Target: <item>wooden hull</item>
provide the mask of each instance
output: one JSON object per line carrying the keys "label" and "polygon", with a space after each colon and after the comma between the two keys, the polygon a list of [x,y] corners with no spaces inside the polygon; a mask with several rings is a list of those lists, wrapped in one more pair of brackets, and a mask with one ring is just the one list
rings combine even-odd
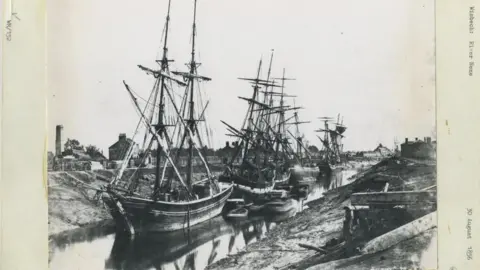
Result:
{"label": "wooden hull", "polygon": [[318,163],[319,175],[320,176],[329,176],[332,172],[332,166],[327,163],[320,163],[319,165]]}
{"label": "wooden hull", "polygon": [[310,188],[313,188],[313,184],[312,186],[307,184],[303,185],[300,185],[294,186],[290,192],[291,195],[298,198],[299,199],[307,199],[309,194]]}
{"label": "wooden hull", "polygon": [[257,215],[262,213],[264,209],[265,205],[263,204],[259,205],[251,205],[249,208],[249,214],[252,215]]}
{"label": "wooden hull", "polygon": [[233,190],[233,186],[230,186],[214,196],[188,202],[172,202],[156,201],[135,197],[124,197],[114,192],[104,193],[103,200],[107,205],[117,225],[118,229],[126,230],[132,234],[139,232],[146,231],[169,232],[183,229],[206,221],[221,214],[223,208],[226,202]]}
{"label": "wooden hull", "polygon": [[333,171],[345,169],[348,166],[344,163],[331,164],[325,163],[319,163],[318,166],[320,173],[320,175],[325,176],[327,176],[331,174],[332,172]]}
{"label": "wooden hull", "polygon": [[233,183],[237,185],[245,186],[245,187],[261,189],[265,189],[269,188],[272,184],[271,179],[267,182],[260,183],[255,179],[249,179],[238,175],[224,176],[223,175],[219,177],[219,182],[229,183]]}
{"label": "wooden hull", "polygon": [[271,186],[263,188],[255,188],[248,186],[237,184],[235,184],[235,188],[245,193],[253,195],[261,195],[266,194],[274,190],[275,185],[274,182]]}
{"label": "wooden hull", "polygon": [[308,167],[296,166],[291,169],[291,175],[289,183],[294,186],[303,185],[304,185],[316,182],[319,177],[320,171],[321,170],[317,167]]}
{"label": "wooden hull", "polygon": [[295,208],[291,208],[291,209],[284,212],[282,212],[271,214],[265,216],[265,221],[270,222],[275,222],[277,223],[282,222],[296,215],[297,211]]}
{"label": "wooden hull", "polygon": [[270,179],[267,181],[260,182],[257,178],[253,179],[248,178],[235,174],[227,176],[222,174],[219,178],[219,182],[229,183],[233,183],[237,185],[253,189],[260,189],[258,190],[266,189],[270,189],[273,181],[274,187],[276,187],[288,184],[291,176],[290,172],[287,173],[279,174],[272,179]]}
{"label": "wooden hull", "polygon": [[247,219],[248,217],[248,210],[244,208],[240,208],[230,211],[226,216],[227,218],[232,220],[243,219]]}
{"label": "wooden hull", "polygon": [[264,212],[267,213],[273,213],[271,214],[280,213],[286,213],[290,211],[295,208],[295,201],[291,199],[289,199],[284,201],[282,200],[278,200],[266,203],[264,208]]}
{"label": "wooden hull", "polygon": [[288,173],[282,174],[281,174],[279,178],[278,176],[275,180],[275,187],[276,187],[288,184],[291,177],[291,172],[289,171]]}
{"label": "wooden hull", "polygon": [[223,182],[234,183],[235,188],[246,194],[254,196],[263,195],[270,193],[276,189],[289,183],[289,181],[291,174],[290,173],[286,174],[282,174],[279,176],[275,177],[275,180],[271,179],[266,183],[258,183],[254,181],[248,180],[239,176],[235,175],[229,176],[228,177],[224,176],[219,178],[219,181]]}

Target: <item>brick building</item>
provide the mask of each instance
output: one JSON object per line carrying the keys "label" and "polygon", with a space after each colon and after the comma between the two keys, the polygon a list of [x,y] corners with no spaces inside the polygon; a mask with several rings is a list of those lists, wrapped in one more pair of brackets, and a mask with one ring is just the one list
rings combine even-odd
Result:
{"label": "brick building", "polygon": [[423,141],[417,138],[413,141],[409,141],[407,137],[404,142],[401,146],[401,156],[407,158],[430,159],[436,159],[436,142],[432,141],[430,137],[425,137]]}
{"label": "brick building", "polygon": [[119,136],[118,141],[109,147],[109,160],[112,161],[119,160],[123,160],[125,157],[128,150],[133,143],[134,146],[132,158],[137,158],[138,156],[139,150],[139,146],[132,140],[128,138],[127,138],[125,133],[121,133]]}
{"label": "brick building", "polygon": [[[227,162],[231,161],[232,157],[238,152],[238,148],[241,147],[235,140],[231,145],[229,141],[226,141],[225,147],[221,148],[216,151],[216,154],[221,161],[223,162],[227,161]],[[234,163],[240,163],[241,161],[241,155],[238,155]]]}

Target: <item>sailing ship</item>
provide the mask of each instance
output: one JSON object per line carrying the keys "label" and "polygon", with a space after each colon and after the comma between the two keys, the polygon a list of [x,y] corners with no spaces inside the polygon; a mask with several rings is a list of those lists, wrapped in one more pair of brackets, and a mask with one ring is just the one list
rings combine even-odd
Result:
{"label": "sailing ship", "polygon": [[289,133],[292,137],[296,143],[296,161],[293,166],[291,172],[290,185],[297,187],[307,186],[314,182],[318,179],[320,171],[311,154],[307,148],[304,143],[304,135],[300,131],[299,124],[310,123],[310,121],[300,121],[298,110],[295,106],[295,101],[294,103],[295,110],[292,117],[294,121],[289,124],[296,126],[295,127],[295,134],[289,131]]}
{"label": "sailing ship", "polygon": [[[238,78],[252,83],[253,92],[251,98],[239,97],[239,98],[248,102],[248,109],[240,130],[223,121],[230,133],[228,136],[232,136],[238,138],[237,145],[240,146],[227,164],[225,172],[219,177],[220,181],[235,183],[236,187],[251,194],[261,194],[272,193],[275,188],[287,184],[290,177],[290,166],[289,162],[290,158],[287,151],[288,143],[287,138],[281,135],[285,133],[285,123],[284,114],[287,107],[283,103],[284,94],[282,85],[278,85],[274,80],[270,78],[273,56],[273,50],[270,59],[270,64],[266,79],[260,79],[260,73],[263,60],[259,60],[256,78]],[[282,88],[282,93],[274,92],[272,88]],[[233,163],[241,154],[241,160],[240,164]],[[280,97],[278,106],[274,105],[276,97]]]}
{"label": "sailing ship", "polygon": [[[154,86],[143,110],[140,107],[134,91],[124,82],[125,87],[141,117],[134,135],[137,133],[142,123],[146,130],[144,140],[145,152],[156,152],[155,185],[147,192],[137,192],[141,180],[133,174],[125,181],[122,176],[133,153],[133,143],[126,153],[124,161],[118,173],[106,187],[102,197],[115,220],[119,229],[126,230],[132,235],[140,231],[176,231],[201,223],[219,215],[233,189],[232,184],[221,185],[212,173],[202,150],[206,144],[201,135],[206,134],[209,138],[209,130],[206,124],[206,105],[202,101],[198,86],[200,82],[211,79],[198,74],[197,69],[200,64],[196,62],[196,53],[195,49],[197,1],[194,1],[193,15],[191,56],[188,72],[170,71],[169,64],[172,60],[168,58],[167,40],[169,32],[170,8],[170,0],[168,5],[163,42],[163,55],[161,60],[155,60],[160,66],[159,71],[139,65],[139,68],[155,78]],[[181,168],[181,152],[187,142],[186,168]],[[184,94],[176,100],[173,90],[174,86],[184,87]],[[200,170],[194,174],[194,167]],[[157,149],[152,150],[155,144]]]}
{"label": "sailing ship", "polygon": [[347,128],[343,123],[343,116],[340,122],[340,114],[338,114],[337,120],[335,123],[333,118],[329,117],[320,117],[318,118],[324,122],[324,128],[322,129],[316,130],[316,132],[320,132],[324,134],[323,138],[317,135],[322,144],[321,155],[321,161],[318,165],[321,173],[326,174],[330,174],[332,170],[340,168],[344,165],[345,161],[342,154],[343,150],[343,145],[342,140],[345,136],[343,135]]}

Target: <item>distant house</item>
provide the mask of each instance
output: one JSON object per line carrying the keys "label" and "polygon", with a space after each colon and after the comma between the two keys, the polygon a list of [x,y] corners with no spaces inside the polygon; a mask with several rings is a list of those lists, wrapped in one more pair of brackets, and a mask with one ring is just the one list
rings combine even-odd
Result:
{"label": "distant house", "polygon": [[401,146],[401,156],[406,158],[429,159],[436,159],[436,142],[432,141],[430,137],[425,137],[423,141],[417,138],[413,141],[409,141],[407,137],[404,142]]}
{"label": "distant house", "polygon": [[380,143],[374,151],[374,152],[378,153],[382,156],[386,156],[393,155],[393,151],[389,149],[381,144]]}
{"label": "distant house", "polygon": [[118,141],[109,147],[109,161],[123,160],[125,157],[129,148],[133,145],[133,153],[132,158],[137,158],[138,156],[139,150],[139,146],[132,140],[128,138],[127,138],[125,133],[120,133],[119,136]]}
{"label": "distant house", "polygon": [[381,158],[393,155],[393,152],[389,149],[381,144],[380,144],[372,151],[367,151],[363,152],[363,157],[370,158]]}
{"label": "distant house", "polygon": [[[216,155],[223,161],[231,161],[231,159],[235,154],[240,146],[239,146],[238,142],[232,142],[232,144],[231,146],[229,141],[226,141],[225,147],[221,148],[216,151]],[[240,155],[238,155],[236,160],[234,161],[236,162],[240,162]]]}
{"label": "distant house", "polygon": [[86,153],[86,152],[82,150],[72,149],[72,156],[74,156],[77,160],[81,160],[88,161],[92,160],[92,157]]}
{"label": "distant house", "polygon": [[363,153],[363,157],[368,158],[381,158],[382,156],[380,152],[372,151],[364,151]]}

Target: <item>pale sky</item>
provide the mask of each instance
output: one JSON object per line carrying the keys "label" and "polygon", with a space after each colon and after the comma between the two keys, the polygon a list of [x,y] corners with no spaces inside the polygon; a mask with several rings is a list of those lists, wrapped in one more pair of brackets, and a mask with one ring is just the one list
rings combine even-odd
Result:
{"label": "pale sky", "polygon": [[[385,1],[381,0],[294,0],[199,0],[197,14],[197,49],[201,65],[198,72],[213,79],[203,85],[210,98],[208,111],[211,128],[215,131],[214,147],[222,147],[228,138],[221,119],[235,126],[241,126],[247,104],[236,97],[250,95],[252,88],[238,77],[254,77],[259,60],[263,55],[264,67],[262,74],[266,75],[270,50],[275,49],[272,72],[274,77],[281,77],[282,68],[286,69],[287,77],[293,77],[297,80],[288,82],[286,92],[297,96],[296,104],[305,108],[299,112],[302,120],[312,122],[301,127],[311,144],[321,146],[313,131],[321,126],[319,116],[335,116],[341,113],[348,128],[344,142],[345,150],[365,150],[374,148],[380,143],[392,148],[395,136],[401,143],[405,136],[422,138],[433,134],[435,123],[435,108],[434,1],[418,0]],[[138,68],[138,64],[156,68],[155,59],[160,59],[161,40],[168,0],[146,0],[138,1],[116,0],[56,0],[48,2],[48,44],[49,134],[49,150],[54,150],[55,124],[64,125],[64,138],[77,138],[83,145],[93,144],[108,152],[108,147],[116,141],[119,133],[132,134],[139,118],[122,83],[123,79],[137,92],[146,98],[153,85],[153,79]],[[173,70],[187,70],[183,64],[189,61],[193,0],[172,0],[171,29],[169,36],[169,50]]]}

